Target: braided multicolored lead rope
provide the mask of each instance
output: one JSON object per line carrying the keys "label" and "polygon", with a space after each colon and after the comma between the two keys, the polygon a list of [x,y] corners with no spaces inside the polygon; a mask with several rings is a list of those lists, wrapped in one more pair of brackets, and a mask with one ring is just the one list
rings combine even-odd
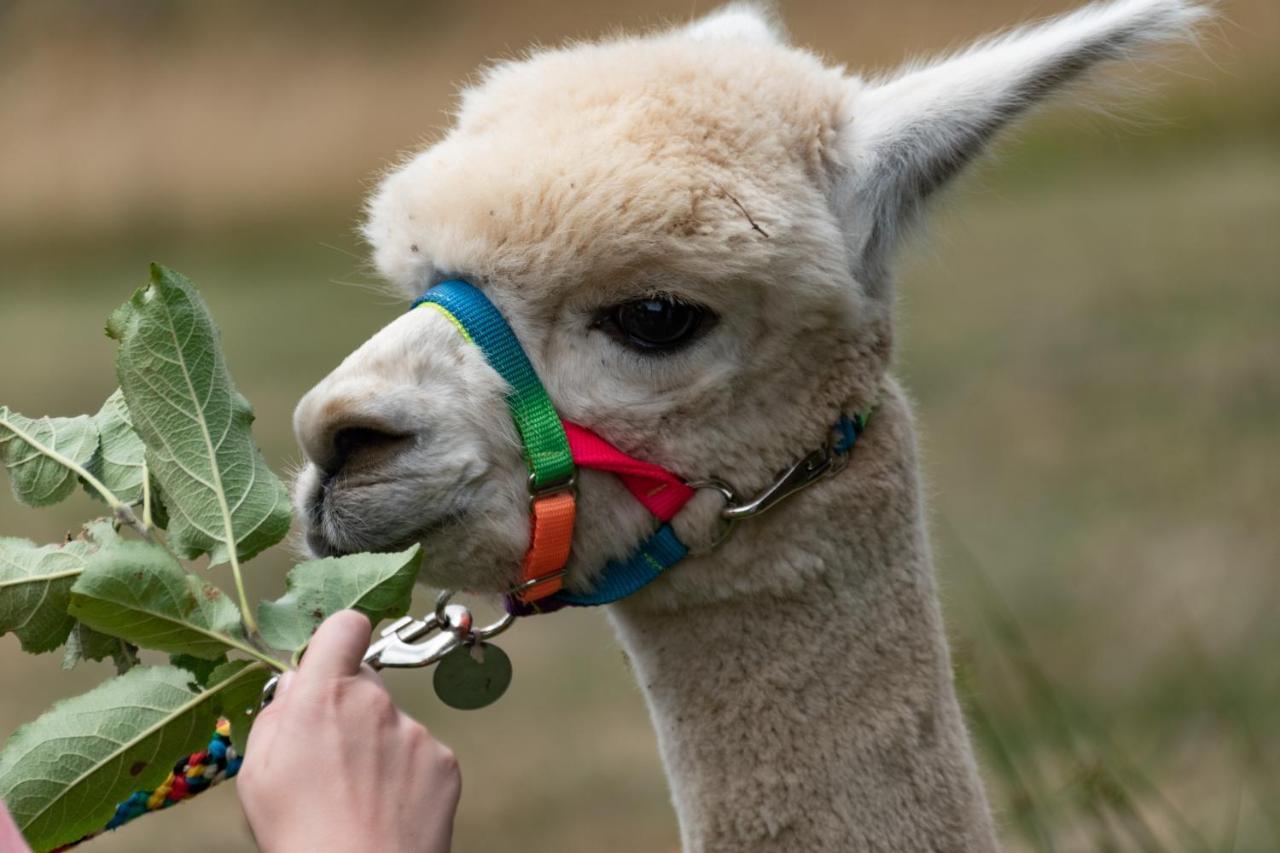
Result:
{"label": "braided multicolored lead rope", "polygon": [[232,744],[230,736],[230,722],[222,717],[217,723],[213,737],[205,750],[185,757],[177,762],[168,777],[156,789],[137,791],[117,806],[115,814],[103,829],[57,849],[54,853],[74,847],[105,832],[117,829],[143,814],[164,809],[190,798],[236,775],[243,760]]}

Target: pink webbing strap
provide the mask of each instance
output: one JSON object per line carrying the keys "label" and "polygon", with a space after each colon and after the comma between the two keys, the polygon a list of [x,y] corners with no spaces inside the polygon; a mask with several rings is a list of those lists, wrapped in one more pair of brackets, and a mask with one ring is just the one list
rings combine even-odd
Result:
{"label": "pink webbing strap", "polygon": [[575,464],[580,467],[614,473],[638,501],[663,522],[670,521],[694,495],[695,491],[673,473],[657,465],[636,459],[626,454],[587,429],[565,421],[563,425]]}

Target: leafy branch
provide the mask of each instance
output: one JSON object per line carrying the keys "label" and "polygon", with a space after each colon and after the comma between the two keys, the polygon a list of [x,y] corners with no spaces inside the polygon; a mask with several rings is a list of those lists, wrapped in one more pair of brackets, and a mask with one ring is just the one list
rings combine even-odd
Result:
{"label": "leafy branch", "polygon": [[[40,545],[21,538],[0,538],[0,634],[15,633],[24,651],[41,654],[65,645],[64,666],[111,657],[120,674],[79,697],[66,700],[15,733],[0,754],[0,793],[33,848],[50,850],[102,828],[119,800],[162,779],[175,759],[203,745],[217,716],[230,718],[235,739],[244,743],[265,680],[297,658],[321,620],[337,610],[355,607],[375,621],[405,614],[422,555],[416,546],[398,554],[358,554],[301,563],[290,572],[285,595],[251,607],[243,580],[244,563],[282,540],[291,525],[286,487],[269,468],[251,437],[252,409],[232,385],[211,315],[189,280],[153,265],[150,282],[110,316],[107,333],[119,343],[116,362],[119,387],[93,416],[31,419],[0,405],[0,456],[19,502],[39,508],[68,498],[79,484],[109,507],[112,518],[89,522],[78,537],[57,545]],[[234,600],[183,563],[207,555],[211,566],[227,563],[237,592]],[[138,666],[138,648],[168,653],[170,666]]]}

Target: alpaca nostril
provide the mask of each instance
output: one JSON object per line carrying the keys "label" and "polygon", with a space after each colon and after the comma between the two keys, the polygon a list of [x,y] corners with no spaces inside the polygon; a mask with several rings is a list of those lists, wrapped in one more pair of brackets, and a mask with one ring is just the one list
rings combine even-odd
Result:
{"label": "alpaca nostril", "polygon": [[325,481],[346,467],[373,467],[410,448],[420,435],[424,418],[413,407],[412,389],[381,386],[368,390],[355,389],[350,382],[329,378],[306,394],[295,409],[294,418],[295,435],[303,452]]}
{"label": "alpaca nostril", "polygon": [[333,435],[331,441],[331,453],[326,467],[329,473],[335,473],[346,467],[354,460],[360,463],[369,463],[396,453],[411,437],[410,435],[398,434],[364,426],[351,426],[338,429]]}

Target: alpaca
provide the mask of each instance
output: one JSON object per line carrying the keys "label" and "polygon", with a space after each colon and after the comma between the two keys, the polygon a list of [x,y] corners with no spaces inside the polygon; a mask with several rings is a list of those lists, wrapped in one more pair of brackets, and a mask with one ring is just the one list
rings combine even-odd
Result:
{"label": "alpaca", "polygon": [[[696,553],[608,611],[651,709],[685,851],[990,850],[996,836],[953,685],[921,503],[910,406],[889,371],[892,343],[892,259],[927,202],[1012,121],[1102,60],[1130,57],[1145,45],[1187,37],[1206,10],[1188,0],[1118,0],[989,40],[934,63],[911,65],[883,79],[863,80],[788,44],[775,20],[754,7],[734,5],[683,28],[549,50],[493,66],[462,97],[455,124],[442,139],[390,172],[370,198],[365,232],[379,271],[408,297],[455,276],[479,286],[513,327],[562,418],[589,428],[621,450],[698,482],[715,476],[750,497],[825,440],[840,414],[873,412],[845,467],[735,528],[717,550],[724,496],[703,488],[671,524]],[[294,423],[308,461],[295,491],[309,546],[318,555],[425,544],[424,582],[495,595],[514,588],[530,536],[528,470],[506,403],[507,383],[440,312],[416,310],[400,316],[362,345],[300,401]],[[593,590],[607,562],[626,556],[654,529],[654,521],[614,476],[582,470],[566,590]]]}

